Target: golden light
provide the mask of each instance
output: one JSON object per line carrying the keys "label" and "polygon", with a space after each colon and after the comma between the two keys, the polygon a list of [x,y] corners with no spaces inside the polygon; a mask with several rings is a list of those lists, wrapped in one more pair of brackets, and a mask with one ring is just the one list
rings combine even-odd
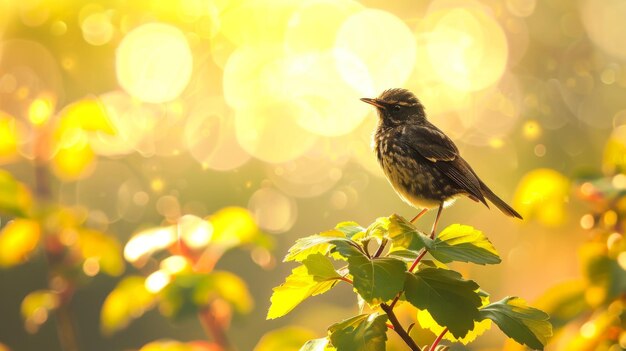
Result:
{"label": "golden light", "polygon": [[158,293],[170,283],[171,279],[170,275],[169,275],[161,270],[157,270],[148,276],[145,281],[145,287],[149,292],[154,293]]}
{"label": "golden light", "polygon": [[[363,63],[367,70],[368,75],[372,85],[369,92],[378,94],[385,89],[403,86],[413,69],[416,59],[416,39],[412,32],[402,20],[387,12],[380,10],[367,9],[352,15],[345,20],[338,31],[334,50],[345,50]],[[350,61],[339,61],[338,68],[348,82],[354,79],[354,63]],[[359,79],[363,79],[362,75]]]}
{"label": "golden light", "polygon": [[182,256],[178,255],[174,255],[164,259],[160,264],[160,269],[170,275],[174,275],[183,271],[190,268],[190,264],[186,258]]}
{"label": "golden light", "polygon": [[66,138],[63,143],[56,152],[53,157],[52,163],[54,172],[59,178],[66,180],[74,180],[86,177],[93,168],[93,163],[96,159],[95,154],[89,145],[87,137],[84,132],[77,130],[72,139]]}
{"label": "golden light", "polygon": [[30,105],[28,111],[28,118],[31,123],[36,126],[40,126],[47,122],[51,116],[53,112],[55,103],[54,99],[50,96],[42,96],[33,100]]}
{"label": "golden light", "polygon": [[84,261],[82,269],[85,274],[86,275],[92,277],[98,274],[100,270],[100,267],[99,258],[94,257],[90,257]]}
{"label": "golden light", "polygon": [[424,42],[430,65],[440,80],[454,89],[462,91],[477,91],[493,85],[501,78],[507,65],[508,53],[508,44],[507,39],[499,23],[490,15],[476,7],[462,7],[460,2],[457,7],[437,9],[439,0],[430,6],[436,10],[430,12],[420,25],[418,29],[419,40]]}
{"label": "golden light", "polygon": [[177,239],[174,226],[168,226],[170,227],[154,228],[142,231],[136,234],[129,240],[124,248],[124,258],[131,263],[142,262],[140,261],[155,252],[166,248],[175,243]]}
{"label": "golden light", "polygon": [[568,199],[568,195],[570,191],[570,183],[568,179],[558,172],[550,169],[536,169],[526,174],[520,182],[517,188],[514,199],[514,207],[526,218],[535,218],[547,226],[556,226],[561,225],[565,221],[567,214],[564,207]]}
{"label": "golden light", "polygon": [[261,229],[274,233],[281,233],[290,229],[296,221],[297,213],[297,207],[295,202],[281,193],[271,188],[263,188],[256,191],[250,198],[247,206]]}
{"label": "golden light", "polygon": [[534,140],[538,138],[541,134],[542,132],[540,124],[537,121],[533,120],[529,120],[524,123],[523,128],[523,134],[526,139],[530,140]]}
{"label": "golden light", "polygon": [[178,220],[177,229],[179,238],[189,247],[193,249],[199,249],[208,245],[212,237],[214,228],[211,223],[199,217],[192,215],[184,215]]}
{"label": "golden light", "polygon": [[10,161],[17,155],[18,135],[19,137],[18,130],[15,119],[5,114],[0,111],[0,164],[2,164]]}
{"label": "golden light", "polygon": [[92,45],[99,46],[107,43],[113,38],[114,30],[110,17],[113,13],[107,13],[99,12],[88,15],[82,22],[81,27],[83,37],[85,41]]}
{"label": "golden light", "polygon": [[159,103],[170,101],[176,99],[186,87],[191,77],[193,62],[192,54],[185,36],[177,27],[160,23],[149,23],[136,28],[127,34],[118,46],[116,56],[116,69],[118,82],[130,95],[144,102]]}
{"label": "golden light", "polygon": [[580,225],[583,229],[587,230],[592,229],[595,223],[594,217],[590,214],[586,214],[582,216],[580,220]]}
{"label": "golden light", "polygon": [[626,47],[622,45],[616,45],[614,44],[621,41],[626,30],[626,22],[623,21],[626,15],[626,3],[619,0],[584,0],[582,4],[580,12],[584,26],[591,40],[601,49],[611,55],[621,59],[626,59]]}

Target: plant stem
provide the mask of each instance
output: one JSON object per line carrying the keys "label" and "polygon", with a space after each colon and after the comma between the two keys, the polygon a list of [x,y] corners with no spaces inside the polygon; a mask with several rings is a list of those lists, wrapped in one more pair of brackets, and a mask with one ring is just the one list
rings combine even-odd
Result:
{"label": "plant stem", "polygon": [[228,339],[224,329],[215,315],[214,312],[210,306],[198,311],[198,317],[206,333],[212,340],[215,343],[224,351],[231,351],[235,350]]}
{"label": "plant stem", "polygon": [[339,278],[336,278],[352,285],[353,283],[353,281],[348,278],[347,278],[344,276],[343,276]]}
{"label": "plant stem", "polygon": [[389,320],[393,326],[393,330],[398,334],[409,347],[413,351],[421,351],[421,349],[409,335],[406,330],[402,327],[395,314],[392,307],[384,303],[383,302],[380,306],[387,315]]}
{"label": "plant stem", "polygon": [[439,335],[436,340],[435,340],[430,348],[430,350],[432,350],[434,351],[435,349],[441,341],[446,333],[447,333],[448,329],[449,328],[444,328],[444,329]]}
{"label": "plant stem", "polygon": [[388,241],[388,239],[387,238],[383,238],[381,243],[379,247],[375,253],[373,257],[375,258],[380,256],[384,250],[385,247]]}

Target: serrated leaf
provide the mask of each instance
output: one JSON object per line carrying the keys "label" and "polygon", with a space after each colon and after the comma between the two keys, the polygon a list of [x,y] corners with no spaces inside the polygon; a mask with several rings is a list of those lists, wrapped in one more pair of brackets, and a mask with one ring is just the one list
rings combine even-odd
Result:
{"label": "serrated leaf", "polygon": [[26,186],[20,182],[19,182],[8,172],[4,170],[0,170],[0,211],[11,215],[23,217],[29,212],[32,205],[32,195]]}
{"label": "serrated leaf", "polygon": [[303,265],[307,268],[308,274],[312,276],[314,280],[319,282],[324,281],[341,278],[341,275],[338,274],[328,257],[319,253],[311,255],[302,261]]}
{"label": "serrated leaf", "polygon": [[389,228],[390,220],[388,217],[379,217],[367,228],[365,236],[369,238],[374,237],[381,239],[387,236]]}
{"label": "serrated leaf", "polygon": [[353,284],[355,289],[364,300],[370,304],[376,304],[393,299],[402,289],[404,285],[404,275],[407,270],[406,264],[402,261],[394,258],[387,257],[371,259],[363,255],[355,255],[348,258],[348,268],[350,273],[353,277]]}
{"label": "serrated leaf", "polygon": [[336,225],[335,229],[343,233],[346,237],[350,239],[354,236],[360,233],[365,232],[366,229],[360,226],[358,223],[350,221],[346,221],[348,222],[342,222]]}
{"label": "serrated leaf", "polygon": [[130,321],[143,315],[146,311],[154,306],[156,296],[145,289],[145,278],[140,276],[128,276],[121,280],[106,298],[102,306],[100,318],[101,329],[104,334],[110,334],[127,326]]}
{"label": "serrated leaf", "polygon": [[418,252],[420,250],[424,248],[428,248],[433,244],[433,240],[420,231],[411,223],[402,217],[395,214],[389,217],[388,235],[391,241],[391,245],[390,252],[405,250],[410,250]]}
{"label": "serrated leaf", "polygon": [[274,319],[283,316],[289,312],[308,297],[318,295],[324,293],[334,287],[338,280],[334,277],[327,280],[315,280],[322,278],[319,276],[314,276],[309,273],[307,266],[304,264],[293,269],[291,274],[286,279],[284,283],[273,289],[273,293],[270,299],[271,303],[266,319]]}
{"label": "serrated leaf", "polygon": [[[474,326],[463,338],[455,338],[451,333],[446,333],[443,339],[458,342],[466,345],[475,340],[479,336],[491,328],[492,322],[488,319],[480,321],[474,321]],[[429,330],[436,335],[441,334],[445,328],[438,324],[427,310],[422,309],[417,311],[417,320],[418,324],[421,328]],[[489,298],[486,294],[481,297],[483,307],[489,303]],[[479,291],[480,295],[483,292]]]}
{"label": "serrated leaf", "polygon": [[336,351],[336,347],[335,349],[331,344],[330,346],[330,341],[326,336],[325,338],[313,339],[306,342],[299,350],[300,351]]}
{"label": "serrated leaf", "polygon": [[465,225],[453,224],[444,229],[438,236],[429,251],[432,256],[441,262],[448,263],[453,261],[470,262],[478,264],[496,264],[502,262],[495,248],[492,244],[482,232],[470,226]]}
{"label": "serrated leaf", "polygon": [[359,315],[333,325],[329,329],[329,337],[333,346],[339,351],[384,351],[387,338],[386,334],[387,330],[386,322],[388,316],[376,313],[372,314],[367,314]]}
{"label": "serrated leaf", "polygon": [[478,284],[470,280],[464,280],[458,272],[437,268],[424,268],[413,274],[406,273],[405,294],[407,301],[421,309],[427,309],[438,324],[448,328],[451,333],[457,338],[462,338],[474,327],[474,320],[479,320],[480,315],[478,309],[481,305],[481,299],[477,292]]}
{"label": "serrated leaf", "polygon": [[292,261],[300,262],[310,255],[318,253],[327,254],[334,248],[336,243],[341,242],[349,242],[344,233],[338,230],[332,230],[322,233],[313,235],[299,239],[296,242],[290,249],[283,261],[285,262]]}
{"label": "serrated leaf", "polygon": [[542,350],[550,336],[552,336],[552,327],[549,321],[549,316],[544,312],[535,308],[528,306],[524,300],[516,297],[507,297],[502,300],[488,305],[484,307],[480,310],[480,315],[483,319],[488,318],[495,322],[505,334],[519,343],[526,345],[534,349],[538,349]]}

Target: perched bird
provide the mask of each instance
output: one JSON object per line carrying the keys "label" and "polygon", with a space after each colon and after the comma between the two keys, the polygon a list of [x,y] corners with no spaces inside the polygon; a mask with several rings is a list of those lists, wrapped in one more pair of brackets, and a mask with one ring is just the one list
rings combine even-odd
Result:
{"label": "perched bird", "polygon": [[456,197],[464,195],[489,207],[486,200],[491,202],[506,215],[522,219],[521,215],[491,191],[479,178],[471,167],[460,155],[457,147],[452,140],[439,129],[427,120],[424,107],[413,93],[405,89],[397,88],[384,91],[378,98],[362,98],[361,100],[376,107],[379,115],[379,121],[374,136],[374,148],[379,162],[390,183],[403,200],[414,207],[423,209],[412,221],[416,220],[430,208],[439,207],[431,234],[432,238],[444,206],[454,201]]}

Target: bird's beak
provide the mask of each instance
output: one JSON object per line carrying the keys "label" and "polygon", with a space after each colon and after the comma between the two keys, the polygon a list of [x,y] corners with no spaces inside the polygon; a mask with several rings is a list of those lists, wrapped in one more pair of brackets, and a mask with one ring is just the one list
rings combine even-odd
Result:
{"label": "bird's beak", "polygon": [[370,104],[379,108],[385,108],[385,107],[378,99],[372,98],[361,98],[360,100],[366,103]]}

